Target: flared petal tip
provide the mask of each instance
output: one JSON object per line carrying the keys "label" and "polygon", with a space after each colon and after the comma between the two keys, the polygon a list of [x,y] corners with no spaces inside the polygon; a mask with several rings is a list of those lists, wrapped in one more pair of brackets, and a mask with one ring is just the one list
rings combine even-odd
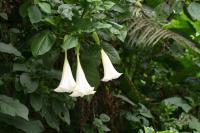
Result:
{"label": "flared petal tip", "polygon": [[70,90],[63,88],[59,87],[53,90],[56,92],[61,93],[65,92],[70,93],[73,91],[72,89]]}
{"label": "flared petal tip", "polygon": [[111,80],[119,78],[123,73],[118,73],[115,75],[111,76],[107,76],[103,77],[101,81],[106,82],[111,81]]}
{"label": "flared petal tip", "polygon": [[69,96],[74,97],[83,97],[83,96],[95,94],[96,91],[90,91],[86,93],[84,93],[77,91],[75,91]]}

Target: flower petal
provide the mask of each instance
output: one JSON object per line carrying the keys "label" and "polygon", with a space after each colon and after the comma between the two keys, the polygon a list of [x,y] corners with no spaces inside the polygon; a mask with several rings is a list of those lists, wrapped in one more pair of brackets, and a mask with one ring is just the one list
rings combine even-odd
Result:
{"label": "flower petal", "polygon": [[106,82],[111,80],[119,78],[122,74],[122,73],[117,72],[113,65],[112,64],[108,56],[102,48],[101,52],[102,60],[104,71],[104,76],[102,80],[102,81]]}
{"label": "flower petal", "polygon": [[65,58],[63,67],[63,71],[61,80],[59,86],[55,89],[54,90],[54,91],[59,92],[72,92],[76,86],[76,84],[72,74],[71,70],[67,57],[67,53],[65,53]]}

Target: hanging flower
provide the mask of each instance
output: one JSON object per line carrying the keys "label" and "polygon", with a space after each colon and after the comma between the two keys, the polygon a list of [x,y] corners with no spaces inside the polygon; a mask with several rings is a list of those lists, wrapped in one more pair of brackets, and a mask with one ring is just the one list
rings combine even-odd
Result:
{"label": "hanging flower", "polygon": [[117,72],[111,62],[108,56],[102,48],[101,52],[102,60],[104,71],[104,76],[102,80],[103,81],[105,82],[110,81],[110,80],[119,78],[122,74],[122,73]]}
{"label": "hanging flower", "polygon": [[77,54],[77,65],[76,80],[76,85],[77,83],[76,87],[73,92],[70,96],[75,97],[82,97],[86,95],[94,94],[95,93],[94,88],[95,87],[91,87],[88,82],[86,78],[80,63],[79,54]]}
{"label": "hanging flower", "polygon": [[64,61],[63,70],[61,81],[59,85],[54,91],[59,92],[72,92],[74,89],[76,85],[75,81],[73,77],[69,63],[67,58],[67,54],[65,51],[65,57]]}

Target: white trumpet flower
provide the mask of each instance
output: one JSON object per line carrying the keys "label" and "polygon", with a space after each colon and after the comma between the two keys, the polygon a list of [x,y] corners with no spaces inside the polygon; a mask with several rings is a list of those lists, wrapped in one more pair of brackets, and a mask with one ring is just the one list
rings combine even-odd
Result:
{"label": "white trumpet flower", "polygon": [[102,48],[101,52],[102,60],[104,71],[104,76],[102,80],[103,81],[105,82],[110,81],[110,80],[119,78],[122,74],[122,73],[117,72],[111,62],[108,56]]}
{"label": "white trumpet flower", "polygon": [[82,97],[86,95],[94,94],[95,93],[94,88],[95,87],[91,87],[88,82],[86,78],[80,63],[79,55],[77,55],[77,65],[76,80],[76,85],[77,83],[76,87],[73,92],[70,96],[75,97]]}
{"label": "white trumpet flower", "polygon": [[72,72],[67,58],[67,54],[65,51],[65,56],[63,68],[62,76],[59,86],[55,89],[54,90],[54,91],[59,92],[72,92],[76,86],[76,83],[73,77]]}

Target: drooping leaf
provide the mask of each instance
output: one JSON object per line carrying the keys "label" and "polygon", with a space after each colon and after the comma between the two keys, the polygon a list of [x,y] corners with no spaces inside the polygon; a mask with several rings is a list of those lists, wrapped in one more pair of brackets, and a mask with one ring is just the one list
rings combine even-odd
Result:
{"label": "drooping leaf", "polygon": [[78,38],[74,36],[69,35],[65,35],[63,45],[61,46],[65,51],[72,48],[77,46],[78,44]]}
{"label": "drooping leaf", "polygon": [[42,2],[38,3],[38,4],[42,11],[48,14],[51,14],[51,8],[50,4],[43,2]]}
{"label": "drooping leaf", "polygon": [[58,132],[60,130],[59,125],[59,121],[55,114],[55,113],[50,110],[46,110],[45,117],[47,124],[51,127],[57,130]]}
{"label": "drooping leaf", "polygon": [[31,74],[25,73],[24,73],[20,75],[20,82],[22,86],[26,88],[25,92],[30,93],[34,92],[38,87],[39,83],[38,85],[38,81],[32,79],[30,75]]}
{"label": "drooping leaf", "polygon": [[50,50],[55,42],[56,38],[54,34],[51,32],[47,30],[46,30],[44,31],[43,31],[35,35],[30,41],[30,42],[32,53],[35,56],[44,54]]}
{"label": "drooping leaf", "polygon": [[26,106],[19,102],[19,100],[15,99],[12,98],[5,95],[0,95],[0,111],[1,113],[9,115],[14,117],[17,116],[18,116],[27,120],[28,120],[28,116],[29,112],[28,108]]}
{"label": "drooping leaf", "polygon": [[119,95],[115,95],[115,97],[119,98],[128,103],[134,107],[136,107],[136,104],[134,103],[128,98],[122,95],[118,94]]}
{"label": "drooping leaf", "polygon": [[70,117],[69,110],[68,109],[65,104],[64,104],[59,101],[53,101],[52,106],[53,109],[56,114],[58,115],[60,119],[69,125],[70,125],[70,120],[71,122]]}
{"label": "drooping leaf", "polygon": [[97,87],[99,85],[100,79],[99,73],[98,66],[100,62],[100,51],[98,46],[96,45],[94,46],[84,46],[84,47],[81,52],[81,64],[82,66],[87,79],[92,86],[96,86]]}
{"label": "drooping leaf", "polygon": [[35,5],[33,5],[29,7],[28,10],[28,15],[31,22],[32,23],[37,23],[41,21],[42,17],[42,13],[41,13],[39,8]]}
{"label": "drooping leaf", "polygon": [[11,54],[13,54],[17,56],[22,56],[20,52],[12,45],[10,44],[6,44],[2,42],[0,42],[0,52]]}
{"label": "drooping leaf", "polygon": [[42,121],[37,120],[29,121],[16,117],[10,117],[2,115],[0,115],[0,121],[2,121],[9,125],[11,125],[17,128],[22,130],[23,131],[27,133],[42,133],[44,130],[44,128],[41,122]]}
{"label": "drooping leaf", "polygon": [[43,105],[42,101],[42,97],[40,95],[36,94],[32,94],[30,97],[30,102],[32,107],[33,107],[35,111],[40,111]]}
{"label": "drooping leaf", "polygon": [[138,104],[142,107],[139,109],[140,114],[148,118],[153,118],[153,116],[150,111],[150,110],[146,108],[143,104]]}
{"label": "drooping leaf", "polygon": [[26,2],[24,2],[19,8],[19,13],[24,19],[24,17],[28,16],[28,9],[30,5],[30,2],[28,1]]}
{"label": "drooping leaf", "polygon": [[190,111],[192,107],[185,101],[181,98],[179,97],[170,97],[172,98],[165,99],[164,102],[165,104],[169,104],[174,105],[183,109],[186,113]]}

